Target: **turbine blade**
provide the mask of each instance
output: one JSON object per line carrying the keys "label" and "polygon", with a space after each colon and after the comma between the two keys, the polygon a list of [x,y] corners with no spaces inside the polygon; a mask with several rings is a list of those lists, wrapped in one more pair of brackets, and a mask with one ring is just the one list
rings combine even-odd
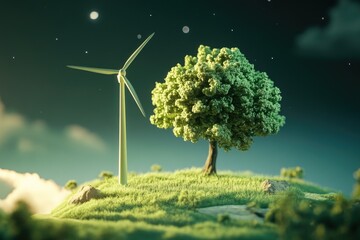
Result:
{"label": "turbine blade", "polygon": [[135,101],[137,105],[144,117],[146,117],[146,116],[145,112],[137,95],[135,91],[135,90],[130,82],[125,76],[120,76],[124,78],[124,81],[127,87]]}
{"label": "turbine blade", "polygon": [[153,36],[156,33],[152,33],[143,43],[139,46],[127,60],[124,65],[122,69],[126,70],[132,62],[144,47]]}
{"label": "turbine blade", "polygon": [[91,72],[102,74],[109,75],[114,75],[119,73],[119,70],[109,69],[96,68],[88,67],[76,66],[68,65],[67,67],[74,69],[86,71]]}

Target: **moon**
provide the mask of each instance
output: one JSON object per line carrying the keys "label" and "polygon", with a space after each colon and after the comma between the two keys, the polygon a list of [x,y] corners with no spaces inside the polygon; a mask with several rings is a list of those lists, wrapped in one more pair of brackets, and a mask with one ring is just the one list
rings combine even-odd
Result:
{"label": "moon", "polygon": [[96,11],[92,11],[90,14],[90,19],[94,20],[98,19],[99,15],[100,14]]}
{"label": "moon", "polygon": [[190,29],[188,26],[184,26],[182,29],[183,33],[189,33]]}

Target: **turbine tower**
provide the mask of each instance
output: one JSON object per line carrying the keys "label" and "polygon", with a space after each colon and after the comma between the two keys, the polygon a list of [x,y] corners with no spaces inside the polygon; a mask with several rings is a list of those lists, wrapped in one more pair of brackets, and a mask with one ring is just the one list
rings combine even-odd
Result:
{"label": "turbine tower", "polygon": [[133,53],[127,60],[123,66],[120,70],[108,69],[87,67],[68,65],[67,67],[79,70],[87,71],[102,74],[109,75],[113,75],[117,74],[117,79],[119,83],[119,120],[119,183],[123,185],[127,185],[127,155],[126,132],[126,116],[125,93],[125,85],[127,87],[144,117],[146,116],[145,112],[135,91],[132,85],[126,76],[126,71],[132,62],[144,47],[150,40],[153,37],[154,33],[152,33]]}

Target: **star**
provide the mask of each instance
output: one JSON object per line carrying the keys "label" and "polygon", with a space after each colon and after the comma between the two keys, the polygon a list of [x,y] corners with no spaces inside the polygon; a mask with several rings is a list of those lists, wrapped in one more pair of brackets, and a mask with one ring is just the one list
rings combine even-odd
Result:
{"label": "star", "polygon": [[233,29],[229,30],[232,32],[235,30]]}
{"label": "star", "polygon": [[56,36],[55,40],[58,41],[59,40]]}
{"label": "star", "polygon": [[85,50],[85,54],[88,54],[88,52],[89,51]]}
{"label": "star", "polygon": [[213,13],[213,17],[214,16],[217,14]]}
{"label": "star", "polygon": [[151,12],[149,16],[152,17],[152,16]]}
{"label": "star", "polygon": [[271,57],[271,60],[274,60],[274,57]]}
{"label": "star", "polygon": [[322,17],[321,19],[324,20],[326,18]]}

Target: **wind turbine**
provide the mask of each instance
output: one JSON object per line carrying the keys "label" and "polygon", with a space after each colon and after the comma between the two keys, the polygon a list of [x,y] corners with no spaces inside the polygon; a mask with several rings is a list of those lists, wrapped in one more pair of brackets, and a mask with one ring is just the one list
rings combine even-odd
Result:
{"label": "wind turbine", "polygon": [[123,66],[120,70],[108,69],[97,68],[77,66],[68,65],[67,67],[79,70],[87,71],[102,74],[109,75],[113,75],[117,74],[117,79],[119,83],[120,87],[119,95],[119,105],[120,109],[119,114],[119,183],[123,185],[127,185],[127,156],[126,133],[126,120],[125,97],[125,85],[127,87],[144,117],[146,116],[145,112],[135,91],[132,85],[126,76],[126,71],[132,62],[144,47],[150,40],[153,37],[154,33],[152,33],[132,54],[127,60]]}

